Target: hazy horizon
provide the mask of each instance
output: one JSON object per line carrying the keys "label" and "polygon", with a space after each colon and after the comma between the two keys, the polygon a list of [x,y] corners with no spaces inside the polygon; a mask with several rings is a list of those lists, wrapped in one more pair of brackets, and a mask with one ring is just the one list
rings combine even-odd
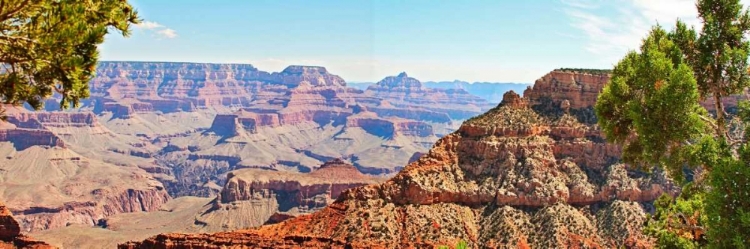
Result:
{"label": "hazy horizon", "polygon": [[263,71],[277,72],[292,64],[323,66],[350,82],[376,82],[384,77],[404,71],[422,81],[450,81],[456,79],[469,82],[532,82],[552,70],[560,67],[609,69],[629,50],[635,49],[651,27],[658,23],[670,30],[678,17],[690,24],[699,26],[693,0],[664,0],[660,1],[638,0],[540,0],[517,2],[479,0],[463,2],[442,2],[438,4],[425,0],[403,1],[273,1],[263,0],[248,2],[221,0],[210,2],[187,0],[179,3],[163,0],[132,0],[145,22],[133,27],[132,37],[124,38],[110,34],[101,48],[101,59],[109,61],[162,61],[212,63],[239,63],[250,64]]}

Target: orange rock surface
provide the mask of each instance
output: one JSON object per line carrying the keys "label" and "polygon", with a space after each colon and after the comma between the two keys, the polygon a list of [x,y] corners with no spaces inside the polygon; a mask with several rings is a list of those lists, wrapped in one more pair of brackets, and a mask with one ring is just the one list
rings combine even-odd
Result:
{"label": "orange rock surface", "polygon": [[[315,213],[287,220],[280,223],[242,231],[194,235],[164,234],[141,241],[124,244],[119,248],[405,248],[452,245],[461,240],[466,240],[471,248],[483,247],[580,248],[610,248],[628,245],[651,246],[651,240],[641,232],[647,210],[644,204],[654,200],[663,193],[675,195],[680,191],[661,171],[647,174],[633,170],[618,162],[620,149],[606,143],[585,110],[591,107],[593,98],[605,80],[600,76],[572,73],[564,73],[565,80],[541,79],[523,99],[515,93],[506,94],[502,103],[486,113],[465,121],[459,130],[440,139],[429,152],[410,164],[393,178],[381,184],[359,187],[344,191],[334,203]],[[553,106],[538,107],[549,102],[536,101],[544,98],[552,100]],[[558,81],[551,87],[543,84]]]}
{"label": "orange rock surface", "polygon": [[55,248],[48,244],[33,239],[20,234],[20,227],[17,221],[13,217],[9,209],[4,204],[0,203],[0,249],[48,249]]}

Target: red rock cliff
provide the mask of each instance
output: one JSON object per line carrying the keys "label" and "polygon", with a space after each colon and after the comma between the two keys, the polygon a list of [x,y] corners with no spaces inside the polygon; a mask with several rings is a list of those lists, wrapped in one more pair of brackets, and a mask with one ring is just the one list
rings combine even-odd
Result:
{"label": "red rock cliff", "polygon": [[17,221],[13,217],[9,209],[4,204],[0,203],[0,248],[6,248],[11,249],[15,248],[32,249],[48,249],[55,248],[43,242],[34,240],[21,234],[20,231],[20,227]]}
{"label": "red rock cliff", "polygon": [[600,91],[609,80],[609,74],[600,74],[582,73],[571,71],[556,70],[549,73],[536,81],[533,87],[528,88],[524,93],[524,98],[528,100],[531,105],[541,104],[544,100],[552,100],[556,105],[565,100],[570,101],[570,108],[579,109],[593,106]]}
{"label": "red rock cliff", "polygon": [[[534,99],[547,98],[554,100],[563,94],[551,91],[546,95],[532,95],[531,99],[523,99],[515,93],[507,94],[502,104],[483,114],[466,121],[459,130],[439,140],[428,153],[412,163],[388,182],[345,190],[335,202],[319,212],[256,229],[208,235],[188,235],[170,234],[153,237],[141,242],[125,244],[120,248],[188,248],[199,244],[209,248],[224,246],[246,247],[281,246],[377,248],[426,247],[455,244],[458,240],[467,240],[470,247],[509,247],[530,246],[534,248],[568,247],[579,248],[644,247],[650,242],[641,229],[647,213],[640,203],[652,201],[663,193],[676,194],[678,190],[662,173],[644,174],[633,171],[626,165],[617,163],[620,149],[604,143],[595,128],[580,122],[578,117],[539,112],[531,108]],[[586,89],[572,106],[580,107],[590,105],[588,95],[598,84],[599,80],[581,80],[579,88],[550,88],[555,89]],[[574,79],[590,77],[585,75],[568,75]]]}

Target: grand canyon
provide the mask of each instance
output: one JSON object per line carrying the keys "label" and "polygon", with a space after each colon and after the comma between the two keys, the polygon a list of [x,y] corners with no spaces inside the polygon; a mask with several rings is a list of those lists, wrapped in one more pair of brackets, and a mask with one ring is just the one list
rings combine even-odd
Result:
{"label": "grand canyon", "polygon": [[0,0],[0,249],[76,249],[403,248],[463,249],[479,248],[748,248],[750,241],[750,53],[750,0],[593,1],[587,0],[520,1],[260,1],[114,1]]}
{"label": "grand canyon", "polygon": [[90,84],[92,95],[79,109],[56,112],[56,100],[47,101],[47,111],[29,111],[21,107],[6,106],[7,121],[1,129],[2,199],[13,214],[17,232],[59,247],[181,248],[262,247],[353,247],[358,248],[431,247],[465,241],[472,247],[524,247],[541,248],[559,245],[574,247],[650,247],[652,242],[641,231],[647,215],[655,209],[651,203],[662,194],[676,195],[680,189],[661,172],[646,174],[619,162],[620,148],[606,142],[597,125],[592,106],[610,75],[569,70],[555,70],[522,89],[507,91],[500,103],[493,103],[460,89],[429,88],[405,73],[389,76],[363,90],[347,87],[345,80],[318,66],[290,66],[278,74],[260,71],[249,65],[221,64],[127,62],[104,62],[99,65],[96,77]]}
{"label": "grand canyon", "polygon": [[[59,111],[59,98],[46,101],[46,111],[32,111],[22,106],[4,106],[5,121],[0,128],[1,199],[5,202],[19,224],[20,231],[64,247],[110,245],[167,232],[218,232],[258,226],[317,211],[334,201],[346,189],[383,182],[428,151],[434,142],[452,132],[465,120],[497,105],[459,88],[453,89],[427,88],[418,80],[403,73],[387,77],[363,90],[347,87],[344,79],[318,66],[290,66],[280,72],[263,72],[248,64],[163,63],[144,62],[102,62],[97,69],[97,75],[89,84],[91,95],[75,110]],[[159,223],[155,217],[161,217],[161,225],[133,224],[134,219]],[[159,228],[143,233],[143,226]],[[80,238],[85,234],[96,234],[88,239]],[[520,91],[527,85],[512,85]]]}
{"label": "grand canyon", "polygon": [[619,162],[620,148],[606,143],[596,125],[592,107],[600,90],[608,80],[608,75],[556,70],[541,78],[521,96],[513,91],[507,92],[500,104],[482,114],[464,121],[458,130],[440,138],[429,151],[412,162],[392,178],[382,183],[352,188],[341,193],[336,201],[319,211],[252,229],[206,234],[162,234],[140,241],[121,244],[118,248],[221,248],[227,246],[267,248],[301,247],[328,248],[359,248],[434,247],[466,241],[471,248],[550,248],[559,246],[577,248],[646,248],[654,246],[642,228],[654,200],[663,194],[676,195],[680,189],[661,172],[643,173]]}

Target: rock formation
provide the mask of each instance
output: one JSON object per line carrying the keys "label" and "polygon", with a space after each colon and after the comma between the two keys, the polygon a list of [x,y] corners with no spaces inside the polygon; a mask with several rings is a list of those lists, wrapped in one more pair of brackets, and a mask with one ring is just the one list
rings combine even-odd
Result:
{"label": "rock formation", "polygon": [[[451,119],[462,120],[480,114],[492,106],[487,101],[471,94],[462,89],[442,89],[428,88],[424,87],[420,81],[414,78],[410,77],[405,73],[401,73],[397,76],[390,76],[373,85],[369,86],[366,92],[367,95],[388,101],[395,106],[409,110],[415,110],[423,109],[429,111],[447,114]],[[379,108],[372,110],[383,116],[395,115],[404,118],[414,118],[400,115],[397,113],[387,112]]]}
{"label": "rock formation", "polygon": [[[207,182],[196,182],[196,178],[207,179],[214,184],[223,184],[225,173],[237,168],[257,168],[309,172],[325,161],[335,158],[347,158],[362,172],[372,174],[385,174],[394,173],[404,167],[412,153],[424,151],[454,123],[451,114],[468,110],[462,104],[468,99],[475,103],[486,103],[464,92],[460,93],[452,90],[425,90],[420,82],[403,74],[398,77],[389,77],[381,84],[385,88],[372,93],[344,87],[345,83],[321,67],[300,67],[292,66],[277,75],[288,75],[289,79],[267,81],[251,104],[229,114],[217,114],[209,129],[199,134],[193,134],[185,138],[167,138],[170,149],[164,157],[166,163],[176,165],[181,169],[175,169],[179,187],[167,186],[174,195],[199,195],[204,196],[214,192],[199,186]],[[396,101],[400,106],[391,105],[389,101],[377,96],[381,94],[388,95],[390,90],[394,95],[389,99],[401,99],[397,96],[408,91],[409,98]],[[197,172],[196,168],[210,168],[211,174],[191,175],[182,174]],[[267,93],[263,90],[270,86],[276,86],[273,92]],[[400,85],[414,87],[410,91]],[[479,106],[469,106],[480,111]],[[298,84],[288,83],[299,80]],[[440,101],[451,101],[444,104]]]}
{"label": "rock formation", "polygon": [[[254,229],[223,233],[194,235],[164,234],[143,241],[124,244],[119,248],[187,248],[200,245],[206,248],[230,247],[299,246],[303,247],[364,248],[429,247],[440,245],[453,245],[460,240],[468,241],[470,247],[530,247],[534,248],[573,247],[603,248],[648,246],[652,241],[640,231],[650,203],[663,193],[676,195],[679,190],[662,172],[642,173],[618,162],[620,148],[605,143],[601,134],[585,115],[572,115],[592,108],[592,97],[601,88],[600,77],[581,73],[565,73],[573,80],[561,85],[562,80],[543,78],[521,98],[516,93],[508,93],[500,105],[463,123],[459,130],[440,139],[429,152],[410,164],[393,178],[381,184],[360,187],[344,191],[334,203],[315,213]],[[565,100],[570,104],[569,114],[560,110]],[[555,92],[566,88],[565,93]]]}
{"label": "rock formation", "polygon": [[[8,108],[7,121],[0,129],[0,189],[2,199],[7,200],[9,205],[16,214],[22,230],[28,232],[64,227],[70,224],[86,224],[94,227],[100,219],[119,213],[149,211],[155,210],[170,198],[163,186],[145,171],[137,167],[122,167],[106,162],[107,158],[126,155],[139,158],[148,157],[148,149],[139,140],[120,137],[100,125],[92,113],[80,112],[28,112],[15,108]],[[118,160],[137,161],[131,158]]]}
{"label": "rock formation", "polygon": [[0,248],[5,248],[12,249],[16,248],[21,249],[48,249],[55,248],[48,244],[33,239],[23,235],[20,233],[21,229],[17,221],[13,217],[11,212],[4,204],[0,203]]}
{"label": "rock formation", "polygon": [[579,109],[589,107],[595,103],[599,93],[604,86],[609,80],[609,74],[601,74],[581,73],[572,71],[554,70],[536,81],[533,87],[529,87],[524,93],[524,98],[528,99],[531,105],[536,105],[545,104],[548,100],[558,104],[564,100],[569,100],[572,109]]}
{"label": "rock formation", "polygon": [[382,182],[383,178],[368,176],[361,173],[352,165],[337,158],[325,163],[313,172],[305,173],[251,169],[231,171],[228,182],[218,196],[213,198],[180,197],[171,200],[163,205],[157,211],[134,213],[123,213],[110,216],[99,221],[98,227],[87,227],[79,225],[72,225],[64,228],[35,232],[34,236],[55,245],[63,247],[88,248],[101,248],[114,247],[118,244],[134,239],[142,239],[166,232],[216,232],[256,227],[265,224],[278,223],[302,214],[311,213],[321,209],[333,201],[347,188]]}
{"label": "rock formation", "polygon": [[[412,153],[426,151],[436,139],[457,129],[457,122],[490,108],[486,101],[459,89],[427,89],[417,80],[404,74],[384,79],[381,87],[365,91],[349,88],[344,80],[323,67],[311,66],[290,66],[279,73],[267,73],[246,64],[169,63],[153,62],[102,62],[97,69],[97,76],[91,81],[91,97],[84,102],[83,111],[95,114],[100,124],[117,134],[149,139],[140,143],[150,148],[131,152],[130,148],[111,149],[124,154],[133,154],[156,159],[137,166],[155,174],[173,195],[192,195],[209,196],[216,193],[216,189],[202,187],[222,185],[227,171],[239,168],[270,168],[307,172],[331,158],[347,158],[363,172],[374,174],[393,173],[403,168]],[[381,124],[394,131],[380,134],[376,126]],[[48,110],[55,110],[55,101],[48,101]],[[380,159],[384,152],[392,157]]]}
{"label": "rock formation", "polygon": [[[264,172],[269,170],[326,183],[325,177],[312,177],[326,171],[319,166],[335,157],[350,161],[359,173],[392,175],[401,170],[414,154],[426,152],[437,139],[455,130],[463,119],[491,108],[487,102],[462,90],[451,89],[433,90],[424,88],[419,81],[404,74],[384,79],[382,88],[365,91],[349,88],[343,79],[322,67],[310,66],[291,66],[278,73],[264,72],[246,64],[169,63],[155,62],[102,62],[97,69],[97,75],[90,83],[91,97],[83,101],[82,106],[70,111],[58,111],[59,95],[45,102],[47,111],[32,112],[19,108],[8,108],[8,123],[0,122],[0,196],[13,208],[22,230],[38,233],[70,226],[91,227],[123,213],[153,212],[173,197],[188,195],[212,197],[219,195],[228,181],[228,173],[237,170]],[[300,197],[290,210],[269,209],[271,219],[264,215],[259,221],[279,222],[290,214],[309,213],[331,202],[347,184],[331,184],[326,193]],[[211,220],[205,217],[195,219],[198,223]],[[320,183],[302,187],[322,188]],[[267,198],[258,202],[277,202]],[[271,190],[283,196],[288,193]]]}
{"label": "rock formation", "polygon": [[334,159],[322,165],[316,170],[309,173],[303,173],[257,169],[242,169],[233,171],[229,173],[227,182],[210,208],[196,217],[196,222],[202,224],[209,230],[219,230],[211,227],[240,228],[256,227],[268,223],[276,223],[295,216],[314,212],[323,208],[334,201],[346,189],[380,182],[379,178],[363,175],[354,166],[339,159]]}

